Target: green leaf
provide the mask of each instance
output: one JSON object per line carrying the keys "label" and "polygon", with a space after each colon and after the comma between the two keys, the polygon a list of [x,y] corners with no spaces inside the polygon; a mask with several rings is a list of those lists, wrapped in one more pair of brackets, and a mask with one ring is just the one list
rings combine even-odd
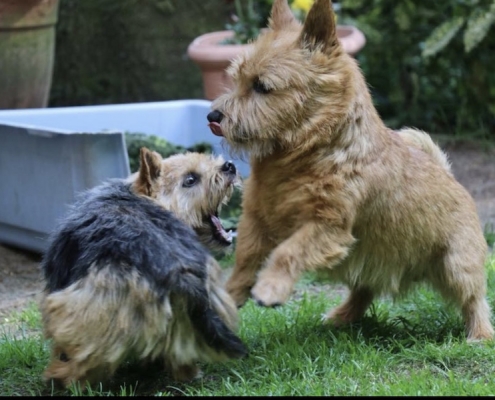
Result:
{"label": "green leaf", "polygon": [[350,10],[362,8],[364,4],[364,0],[342,0],[341,3],[342,7]]}
{"label": "green leaf", "polygon": [[425,58],[431,57],[439,52],[448,45],[463,25],[465,21],[464,17],[460,16],[458,17],[454,17],[434,29],[430,36],[426,39],[422,53],[422,56]]}
{"label": "green leaf", "polygon": [[415,4],[408,0],[401,0],[401,2],[395,7],[394,12],[394,18],[397,25],[401,31],[406,31],[411,29],[412,23],[412,17],[415,13]]}
{"label": "green leaf", "polygon": [[182,146],[173,144],[162,138],[157,136],[138,132],[125,132],[125,139],[129,161],[130,171],[133,172],[137,171],[139,167],[140,151],[141,147],[146,147],[150,150],[158,152],[164,159],[172,155],[189,151],[193,152],[208,153],[212,153],[213,148],[211,144],[204,142],[200,142],[190,147],[186,148]]}
{"label": "green leaf", "polygon": [[468,53],[476,47],[486,36],[495,19],[495,0],[494,0],[488,10],[480,9],[479,8],[474,10],[469,17],[467,22],[467,26],[463,36],[465,51]]}

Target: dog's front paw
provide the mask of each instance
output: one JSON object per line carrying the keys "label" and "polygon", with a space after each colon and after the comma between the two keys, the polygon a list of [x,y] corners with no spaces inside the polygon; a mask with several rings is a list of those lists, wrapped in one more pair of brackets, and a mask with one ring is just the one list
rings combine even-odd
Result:
{"label": "dog's front paw", "polygon": [[252,298],[261,306],[270,307],[276,307],[285,303],[292,292],[293,286],[288,280],[274,278],[261,278],[256,284],[251,291]]}

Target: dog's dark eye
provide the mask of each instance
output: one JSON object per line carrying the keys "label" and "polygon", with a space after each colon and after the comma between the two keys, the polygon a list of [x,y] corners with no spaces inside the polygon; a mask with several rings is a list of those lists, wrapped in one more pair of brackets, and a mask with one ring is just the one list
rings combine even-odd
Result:
{"label": "dog's dark eye", "polygon": [[256,79],[253,83],[253,90],[258,93],[262,94],[266,94],[270,92],[272,90],[269,88],[262,82],[258,79]]}
{"label": "dog's dark eye", "polygon": [[195,184],[199,182],[199,178],[196,174],[190,173],[185,177],[185,178],[182,185],[184,187],[191,187],[195,185]]}

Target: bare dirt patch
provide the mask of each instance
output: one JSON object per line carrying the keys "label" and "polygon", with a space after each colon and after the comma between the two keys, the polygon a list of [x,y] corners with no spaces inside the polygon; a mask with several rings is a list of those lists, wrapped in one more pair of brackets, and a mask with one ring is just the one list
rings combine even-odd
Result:
{"label": "bare dirt patch", "polygon": [[35,301],[43,286],[41,273],[39,269],[40,255],[25,250],[3,245],[0,245],[0,321],[14,311],[18,311],[22,309],[31,301]]}
{"label": "bare dirt patch", "polygon": [[[495,146],[488,147],[466,141],[460,142],[452,141],[441,144],[449,156],[454,174],[460,183],[464,185],[476,201],[482,226],[495,227]],[[0,245],[0,324],[4,324],[4,318],[14,311],[23,309],[31,301],[36,301],[37,297],[43,288],[42,277],[39,267],[41,255],[4,245]],[[317,292],[322,289],[317,285],[312,285]]]}
{"label": "bare dirt patch", "polygon": [[441,145],[449,156],[452,166],[453,173],[461,184],[466,187],[476,201],[479,216],[483,227],[487,225],[495,229],[495,144],[483,145],[471,142],[464,141],[462,142],[452,142]]}

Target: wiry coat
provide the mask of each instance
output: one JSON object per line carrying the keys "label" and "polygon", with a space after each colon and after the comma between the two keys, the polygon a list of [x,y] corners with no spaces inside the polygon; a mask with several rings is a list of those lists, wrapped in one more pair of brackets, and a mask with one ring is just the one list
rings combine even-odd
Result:
{"label": "wiry coat", "polygon": [[493,337],[489,308],[485,299],[486,287],[484,264],[487,249],[473,200],[452,174],[446,157],[426,133],[412,129],[393,131],[385,126],[374,107],[364,78],[355,60],[342,50],[336,34],[334,14],[328,0],[316,0],[303,26],[295,20],[285,0],[274,0],[269,29],[259,37],[250,50],[234,61],[229,71],[235,83],[233,90],[215,100],[209,118],[213,133],[223,136],[234,152],[250,154],[251,173],[244,186],[243,211],[239,225],[235,267],[226,287],[240,307],[250,295],[261,305],[272,306],[284,303],[291,294],[294,284],[304,270],[319,270],[350,286],[350,295],[347,301],[327,315],[327,319],[340,323],[355,321],[362,316],[373,299],[381,294],[404,295],[415,282],[427,281],[462,310],[469,340]]}
{"label": "wiry coat", "polygon": [[41,305],[45,336],[53,340],[52,362],[45,372],[45,377],[59,380],[65,385],[78,381],[94,382],[108,379],[122,362],[129,357],[145,360],[162,359],[171,371],[175,379],[191,379],[199,372],[194,364],[198,361],[222,361],[243,356],[247,351],[235,332],[237,317],[235,306],[223,288],[218,265],[200,241],[195,231],[154,199],[135,193],[131,181],[113,180],[83,193],[54,232],[41,264],[46,283]]}

